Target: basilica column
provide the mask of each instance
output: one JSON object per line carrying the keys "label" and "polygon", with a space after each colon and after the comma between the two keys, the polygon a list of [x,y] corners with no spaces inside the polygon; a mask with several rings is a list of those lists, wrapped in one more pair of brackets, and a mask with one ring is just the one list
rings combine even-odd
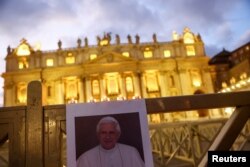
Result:
{"label": "basilica column", "polygon": [[93,97],[92,96],[91,89],[92,91],[91,86],[91,79],[88,75],[86,78],[86,102],[90,101]]}
{"label": "basilica column", "polygon": [[146,89],[146,81],[145,77],[146,73],[142,73],[141,75],[140,73],[140,79],[139,77],[141,92],[142,96],[140,97],[144,98],[147,98],[148,96]]}
{"label": "basilica column", "polygon": [[202,74],[201,72],[202,78],[202,82],[203,82],[202,84],[205,88],[207,92],[205,93],[214,93],[213,85],[212,80],[211,74],[210,73],[209,68],[205,68],[207,69],[202,69]]}
{"label": "basilica column", "polygon": [[120,94],[123,98],[127,98],[126,92],[126,88],[125,83],[126,83],[125,78],[126,76],[124,74],[120,74],[119,77],[120,87],[121,93]]}
{"label": "basilica column", "polygon": [[10,106],[14,106],[16,105],[15,102],[15,98],[17,98],[17,97],[14,84],[11,80],[10,83],[6,84],[5,82],[4,90],[5,94],[4,92],[4,106],[6,107]]}
{"label": "basilica column", "polygon": [[101,96],[100,94],[100,99],[107,97],[106,93],[105,82],[105,75],[104,74],[100,74],[99,78],[100,86],[100,92]]}
{"label": "basilica column", "polygon": [[83,83],[83,79],[82,78],[78,78],[77,82],[78,80],[78,93],[79,97],[78,102],[84,102],[84,96]]}
{"label": "basilica column", "polygon": [[64,96],[64,90],[63,79],[58,79],[60,80],[55,81],[55,89],[57,93],[56,94],[56,100],[58,104],[64,104],[64,98],[65,94]]}
{"label": "basilica column", "polygon": [[159,71],[158,75],[159,73],[159,81],[161,93],[161,97],[166,97],[167,95],[167,87],[166,72],[164,71]]}
{"label": "basilica column", "polygon": [[141,92],[140,75],[142,75],[138,72],[139,73],[134,73],[133,78],[133,80],[134,84],[133,82],[134,88],[134,94],[135,96],[139,96],[142,97]]}

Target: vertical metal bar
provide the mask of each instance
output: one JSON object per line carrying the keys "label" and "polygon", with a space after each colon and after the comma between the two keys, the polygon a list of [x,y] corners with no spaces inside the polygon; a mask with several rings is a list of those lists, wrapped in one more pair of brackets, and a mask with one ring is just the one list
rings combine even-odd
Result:
{"label": "vertical metal bar", "polygon": [[40,82],[38,81],[32,81],[28,86],[27,104],[26,119],[26,167],[43,167],[44,165],[44,148],[43,133],[44,129],[43,124],[43,119],[42,98],[42,87]]}
{"label": "vertical metal bar", "polygon": [[[229,119],[223,127],[220,132],[215,139],[209,149],[211,151],[224,151],[229,150],[236,139],[240,133],[240,132],[246,123],[249,118],[250,114],[250,106],[245,106],[243,107],[237,107]],[[207,153],[202,159],[199,165],[199,167],[203,167],[206,166],[207,162]]]}

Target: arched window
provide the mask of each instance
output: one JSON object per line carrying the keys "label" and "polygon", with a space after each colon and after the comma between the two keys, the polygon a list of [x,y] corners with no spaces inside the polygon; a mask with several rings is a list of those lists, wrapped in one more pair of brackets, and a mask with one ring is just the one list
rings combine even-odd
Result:
{"label": "arched window", "polygon": [[92,80],[92,94],[95,95],[99,95],[100,94],[100,90],[99,81],[97,79],[93,79],[95,80]]}
{"label": "arched window", "polygon": [[126,77],[125,81],[126,83],[126,91],[130,93],[134,91],[133,88],[133,82],[132,77],[128,76],[130,77]]}

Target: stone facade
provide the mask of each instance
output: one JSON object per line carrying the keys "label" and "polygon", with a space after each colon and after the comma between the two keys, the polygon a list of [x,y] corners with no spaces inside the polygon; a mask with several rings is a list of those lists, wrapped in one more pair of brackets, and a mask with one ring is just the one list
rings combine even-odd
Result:
{"label": "stone facade", "polygon": [[120,38],[117,34],[113,42],[109,34],[104,34],[103,38],[97,37],[97,45],[92,46],[88,44],[88,39],[84,38],[84,43],[78,38],[76,48],[62,48],[63,44],[59,41],[57,50],[48,51],[34,50],[24,38],[16,48],[8,48],[8,53],[6,57],[6,72],[2,74],[4,81],[4,106],[26,105],[26,97],[27,85],[30,81],[37,80],[41,81],[44,85],[45,105],[85,102],[89,102],[141,98],[151,98],[184,95],[192,95],[198,90],[206,93],[210,93],[214,92],[213,84],[210,72],[211,70],[208,64],[209,58],[205,55],[204,44],[199,34],[197,36],[186,27],[182,34],[173,33],[173,40],[166,42],[159,42],[155,33],[152,37],[152,42],[141,43],[138,34],[134,43],[129,34],[128,36],[128,43],[120,43]]}
{"label": "stone facade", "polygon": [[234,50],[230,52],[223,49],[223,51],[214,56],[209,62],[209,63],[214,70],[211,74],[214,82],[215,91],[218,92],[232,92],[239,91],[250,90],[250,42],[247,43]]}

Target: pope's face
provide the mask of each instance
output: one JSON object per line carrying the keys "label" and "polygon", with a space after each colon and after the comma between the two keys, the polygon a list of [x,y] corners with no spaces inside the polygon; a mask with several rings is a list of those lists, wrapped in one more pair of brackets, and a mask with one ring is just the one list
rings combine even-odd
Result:
{"label": "pope's face", "polygon": [[102,123],[100,126],[99,133],[98,131],[98,136],[100,143],[103,148],[108,150],[113,148],[115,145],[118,139],[119,139],[120,133],[117,131],[114,123]]}

